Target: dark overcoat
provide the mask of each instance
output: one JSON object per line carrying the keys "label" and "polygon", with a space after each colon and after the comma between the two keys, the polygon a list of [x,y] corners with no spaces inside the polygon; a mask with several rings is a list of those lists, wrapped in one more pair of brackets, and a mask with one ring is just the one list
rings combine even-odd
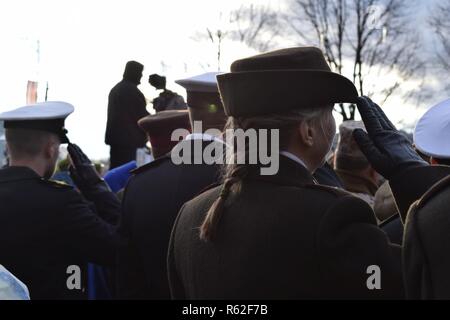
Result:
{"label": "dark overcoat", "polygon": [[427,192],[420,200],[413,204],[406,219],[404,241],[404,271],[406,295],[408,299],[450,299],[450,190],[450,176],[442,180]]}
{"label": "dark overcoat", "polygon": [[[177,165],[172,162],[169,154],[135,171],[124,192],[122,219],[120,229],[122,234],[129,239],[129,245],[121,249],[118,256],[117,285],[119,297],[123,299],[170,299],[170,295],[167,274],[167,256],[168,244],[172,227],[179,210],[185,202],[193,198],[209,185],[217,182],[219,175],[219,166],[204,164],[183,164]],[[202,149],[211,144],[220,142],[203,141],[200,145]],[[192,144],[194,140],[182,142],[178,145]]]}
{"label": "dark overcoat", "polygon": [[[0,170],[0,263],[29,287],[31,299],[86,299],[86,289],[82,284],[77,288],[77,279],[70,280],[69,276],[76,273],[71,266],[80,267],[82,282],[86,277],[84,266],[89,262],[110,266],[114,265],[117,247],[122,243],[115,226],[118,222],[120,210],[120,204],[114,194],[108,192],[98,195],[95,212],[73,187],[41,178],[31,169],[24,167],[8,167]],[[67,284],[68,280],[75,286],[69,288]]]}
{"label": "dark overcoat", "polygon": [[108,114],[105,138],[105,143],[111,146],[126,148],[137,148],[142,147],[146,144],[147,140],[145,133],[138,126],[138,120],[148,115],[146,108],[146,101],[144,96],[135,83],[125,79],[120,82],[110,91],[108,103]]}

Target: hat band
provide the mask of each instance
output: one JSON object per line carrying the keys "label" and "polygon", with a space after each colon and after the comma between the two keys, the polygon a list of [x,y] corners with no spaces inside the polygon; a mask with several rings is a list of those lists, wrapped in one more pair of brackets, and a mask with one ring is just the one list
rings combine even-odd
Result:
{"label": "hat band", "polygon": [[53,119],[51,120],[44,120],[34,121],[36,120],[8,121],[8,120],[4,122],[4,129],[25,129],[43,131],[52,133],[57,135],[60,139],[62,143],[69,143],[69,139],[66,135],[68,131],[64,127],[64,119],[58,120]]}

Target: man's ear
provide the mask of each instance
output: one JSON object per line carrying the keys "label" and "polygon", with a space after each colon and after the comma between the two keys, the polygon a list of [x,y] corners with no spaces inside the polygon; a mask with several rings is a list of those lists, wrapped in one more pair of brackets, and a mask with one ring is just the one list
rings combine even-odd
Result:
{"label": "man's ear", "polygon": [[52,140],[49,140],[45,146],[44,151],[44,157],[47,159],[53,159],[57,151],[59,151],[59,144]]}
{"label": "man's ear", "polygon": [[314,134],[314,130],[313,128],[308,121],[302,121],[298,124],[297,128],[297,132],[299,136],[302,143],[303,144],[308,147],[312,147],[314,144],[314,140],[313,138]]}
{"label": "man's ear", "polygon": [[53,151],[54,150],[52,141],[48,141],[43,149],[43,154],[46,160],[52,158],[53,154],[54,154]]}

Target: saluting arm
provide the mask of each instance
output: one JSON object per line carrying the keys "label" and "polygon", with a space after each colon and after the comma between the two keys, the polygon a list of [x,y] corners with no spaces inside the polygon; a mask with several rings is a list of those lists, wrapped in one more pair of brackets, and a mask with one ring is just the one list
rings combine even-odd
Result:
{"label": "saluting arm", "polygon": [[390,121],[379,106],[366,97],[358,98],[357,106],[366,127],[367,133],[360,129],[354,131],[353,135],[360,148],[376,171],[389,180],[397,205],[404,222],[406,217],[408,210],[412,203],[417,200],[435,183],[444,177],[450,174],[450,168],[441,166],[431,166],[422,159],[415,151],[411,144],[395,127]]}
{"label": "saluting arm", "polygon": [[100,177],[91,161],[77,145],[69,143],[68,150],[72,164],[70,168],[70,173],[73,180],[76,185],[85,198],[94,203],[98,213],[101,218],[110,224],[117,225],[119,221],[121,207],[120,202],[116,195],[112,192],[106,182]]}

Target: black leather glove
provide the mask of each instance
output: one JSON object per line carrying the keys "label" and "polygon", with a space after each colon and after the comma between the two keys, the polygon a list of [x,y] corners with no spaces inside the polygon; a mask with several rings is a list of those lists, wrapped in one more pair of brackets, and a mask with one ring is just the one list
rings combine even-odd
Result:
{"label": "black leather glove", "polygon": [[356,129],[353,133],[354,138],[362,151],[375,170],[387,179],[391,179],[396,174],[410,167],[417,166],[424,166],[428,165],[415,151],[408,139],[401,134],[390,121],[379,106],[366,97],[358,98],[357,106],[368,133],[360,129]]}
{"label": "black leather glove", "polygon": [[100,193],[107,192],[111,192],[110,188],[97,172],[94,165],[90,160],[78,146],[70,143],[68,146],[68,150],[71,160],[72,164],[69,169],[71,177],[74,182],[83,195],[88,199],[95,202],[95,197]]}

